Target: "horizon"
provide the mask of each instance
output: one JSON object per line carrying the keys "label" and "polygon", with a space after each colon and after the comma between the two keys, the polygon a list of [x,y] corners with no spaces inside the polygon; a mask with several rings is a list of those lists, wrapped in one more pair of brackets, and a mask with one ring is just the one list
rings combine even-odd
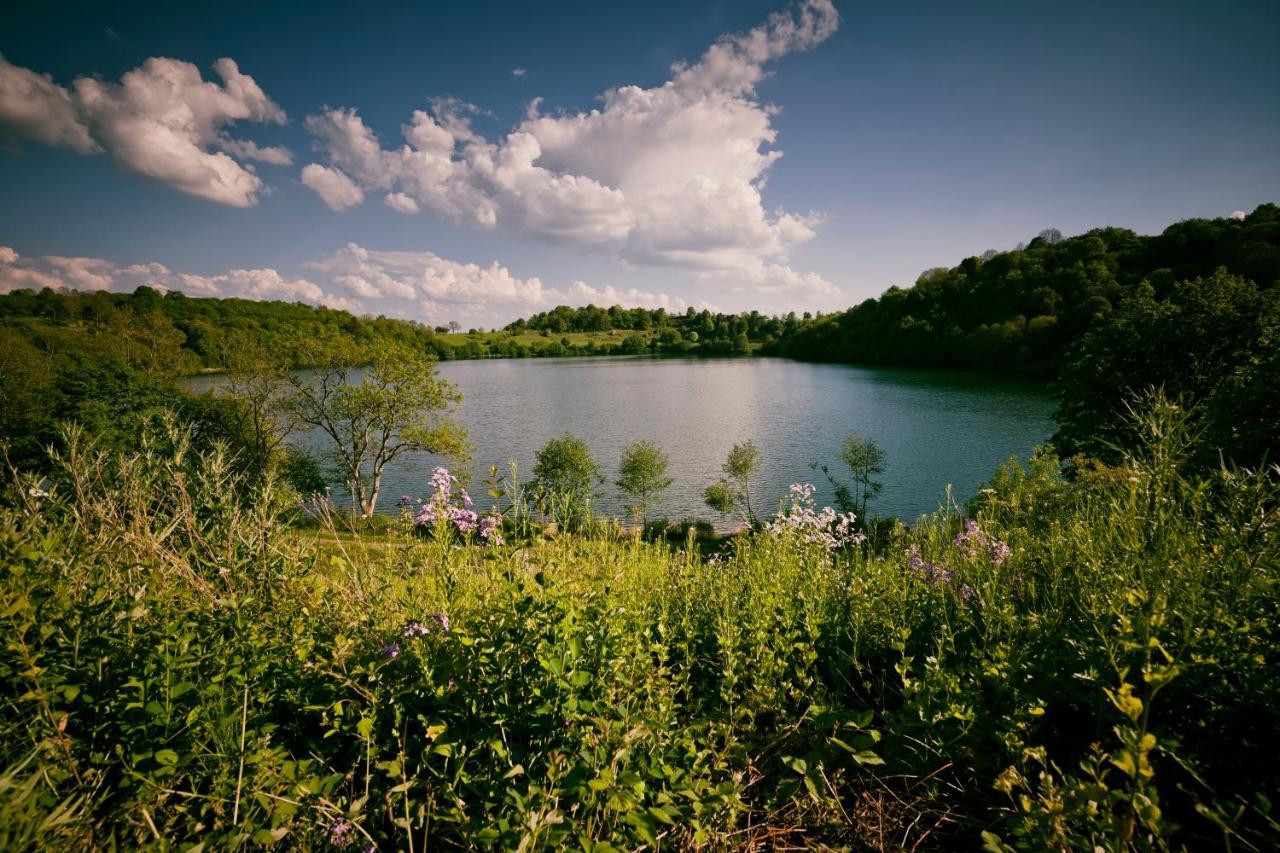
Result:
{"label": "horizon", "polygon": [[[393,27],[382,7],[370,7],[363,27],[338,29],[324,10],[300,21],[286,11],[200,8],[146,16],[59,4],[15,8],[0,38],[0,176],[10,191],[0,215],[0,291],[47,286],[128,291],[144,284],[193,295],[299,301],[436,325],[492,328],[564,304],[779,314],[840,311],[895,286],[910,287],[921,271],[1029,240],[1044,228],[1074,234],[1105,226],[1156,234],[1175,221],[1245,214],[1280,195],[1280,113],[1270,93],[1280,81],[1280,59],[1264,47],[1280,35],[1275,7],[1241,4],[1225,17],[1186,3],[1154,15],[1132,3],[1013,18],[1000,3],[961,13],[935,5],[919,16],[811,1],[604,11],[570,4],[551,10],[503,10],[511,26],[494,33],[477,14],[399,10]],[[1050,46],[1024,38],[1051,24],[1059,35]]]}

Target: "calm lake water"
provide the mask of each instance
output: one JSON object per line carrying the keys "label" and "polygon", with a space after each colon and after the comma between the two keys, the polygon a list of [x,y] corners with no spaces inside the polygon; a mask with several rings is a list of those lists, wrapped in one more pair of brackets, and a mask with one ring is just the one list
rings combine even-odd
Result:
{"label": "calm lake water", "polygon": [[[623,514],[612,483],[623,448],[637,439],[651,439],[668,453],[675,482],[650,515],[715,517],[702,501],[703,489],[721,476],[720,467],[733,443],[753,439],[761,450],[764,464],[753,491],[753,504],[768,511],[786,496],[789,483],[814,482],[820,506],[832,502],[832,489],[810,463],[827,462],[835,473],[841,439],[852,431],[875,440],[887,457],[883,491],[871,508],[874,513],[911,519],[940,507],[950,484],[957,500],[964,501],[1012,454],[1024,457],[1052,434],[1054,402],[1043,385],[980,374],[908,369],[886,369],[804,363],[772,358],[694,359],[605,357],[595,358],[478,360],[442,362],[438,372],[458,386],[465,398],[456,415],[467,425],[474,452],[473,481],[478,502],[488,466],[516,459],[527,477],[537,448],[568,430],[586,440],[607,477],[598,507],[608,514]],[[399,459],[384,477],[382,512],[395,512],[399,495],[425,495],[430,469],[441,460],[425,454]],[[314,436],[302,436],[304,444],[319,440]]]}

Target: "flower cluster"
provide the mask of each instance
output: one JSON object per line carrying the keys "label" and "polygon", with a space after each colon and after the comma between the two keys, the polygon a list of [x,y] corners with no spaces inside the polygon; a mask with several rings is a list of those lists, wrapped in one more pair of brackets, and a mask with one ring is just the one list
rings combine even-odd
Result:
{"label": "flower cluster", "polygon": [[[415,524],[421,527],[432,527],[441,520],[445,521],[463,536],[476,530],[485,544],[493,546],[504,544],[501,535],[501,519],[497,515],[482,517],[472,508],[473,502],[468,492],[445,467],[435,467],[430,480],[433,491],[431,498],[422,504],[412,517]],[[413,499],[406,495],[401,502],[412,505]]]}
{"label": "flower cluster", "polygon": [[340,817],[328,828],[328,837],[329,841],[332,846],[341,848],[349,846],[355,841],[354,830],[353,824],[345,818]]}
{"label": "flower cluster", "polygon": [[772,521],[764,526],[772,534],[789,534],[807,543],[819,545],[827,550],[832,551],[865,541],[865,536],[855,528],[856,516],[852,513],[839,514],[829,506],[817,511],[813,497],[815,489],[814,484],[793,484],[790,488],[790,506],[780,510]]}
{"label": "flower cluster", "polygon": [[1013,552],[1008,544],[982,530],[976,520],[967,519],[961,532],[956,535],[954,543],[965,555],[971,559],[985,553],[993,565],[1000,566]]}
{"label": "flower cluster", "polygon": [[[403,629],[403,636],[409,638],[425,636],[431,633],[432,629],[427,625],[421,622],[412,622]],[[435,622],[439,629],[443,633],[448,633],[450,629],[450,621],[448,615],[442,612],[436,612],[430,615],[430,620]]]}
{"label": "flower cluster", "polygon": [[912,543],[907,550],[907,562],[909,570],[922,577],[926,584],[930,586],[942,584],[953,588],[956,595],[962,600],[967,602],[973,598],[975,593],[972,587],[965,583],[956,583],[957,579],[955,573],[945,567],[924,560],[922,556],[918,545]]}
{"label": "flower cluster", "polygon": [[907,554],[908,567],[912,572],[922,575],[926,583],[930,585],[941,583],[950,583],[954,578],[954,573],[945,568],[924,560],[921,555],[918,545],[912,544],[909,548]]}

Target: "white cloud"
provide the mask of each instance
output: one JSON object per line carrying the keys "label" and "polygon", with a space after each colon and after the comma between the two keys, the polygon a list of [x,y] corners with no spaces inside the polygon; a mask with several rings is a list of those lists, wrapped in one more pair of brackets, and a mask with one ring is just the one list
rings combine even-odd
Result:
{"label": "white cloud", "polygon": [[515,67],[510,72],[513,77],[517,79],[524,78],[529,74],[528,70],[522,67]]}
{"label": "white cloud", "polygon": [[569,290],[571,304],[594,304],[601,307],[610,307],[618,305],[628,308],[663,309],[672,312],[682,312],[690,305],[685,299],[667,294],[643,291],[633,288],[621,290],[609,285],[602,288],[594,288],[581,281],[575,281]]}
{"label": "white cloud", "polygon": [[419,207],[416,201],[411,197],[403,193],[392,193],[384,196],[384,203],[392,209],[402,213],[410,214],[419,212]]}
{"label": "white cloud", "polygon": [[78,118],[76,107],[69,92],[55,83],[49,75],[41,74],[13,65],[0,56],[0,131],[51,145],[64,145],[86,154],[100,150]]}
{"label": "white cloud", "polygon": [[834,33],[840,18],[830,0],[807,0],[744,34],[722,36],[695,64],[673,66],[671,79],[657,87],[625,86],[603,92],[601,109],[542,116],[540,99],[531,101],[526,119],[501,140],[493,143],[474,131],[470,121],[478,109],[455,101],[438,101],[400,128],[406,144],[386,149],[352,109],[327,109],[305,121],[331,167],[349,176],[358,186],[400,194],[443,217],[484,227],[501,226],[518,235],[553,243],[609,252],[626,263],[670,266],[706,274],[752,276],[782,287],[788,282],[805,291],[818,287],[811,277],[760,272],[784,265],[791,248],[814,237],[818,216],[766,210],[761,195],[769,169],[781,156],[772,122],[776,109],[757,100],[754,87],[767,75],[766,64],[790,53],[811,49]]}
{"label": "white cloud", "polygon": [[318,285],[303,278],[290,278],[273,269],[234,269],[220,275],[210,276],[174,272],[158,262],[123,266],[98,258],[49,256],[25,258],[9,247],[0,247],[0,292],[6,293],[19,288],[44,288],[130,292],[143,284],[163,291],[177,290],[192,296],[238,297],[259,300],[303,301],[335,307],[361,307],[356,302],[329,294]]}
{"label": "white cloud", "polygon": [[215,142],[220,148],[228,153],[243,159],[257,160],[273,165],[288,166],[293,164],[292,153],[286,148],[282,146],[258,146],[255,142],[248,140],[238,140],[222,137]]}
{"label": "white cloud", "polygon": [[123,266],[100,258],[49,256],[25,258],[10,247],[0,246],[0,294],[21,288],[37,290],[43,288],[129,292],[144,284],[162,291],[176,290],[195,297],[235,297],[258,300],[301,301],[359,313],[378,313],[437,324],[457,319],[493,327],[559,304],[665,308],[681,312],[688,304],[679,297],[634,289],[596,288],[578,280],[565,290],[548,287],[537,277],[520,278],[496,261],[486,265],[451,260],[423,251],[373,251],[351,242],[333,254],[305,265],[314,275],[293,278],[272,268],[233,269],[216,276],[176,272],[157,262]]}
{"label": "white cloud", "polygon": [[339,212],[360,203],[364,200],[364,193],[344,172],[309,163],[301,172],[301,182],[319,194],[329,208]]}
{"label": "white cloud", "polygon": [[431,252],[395,251],[376,251],[351,243],[327,258],[307,264],[308,268],[322,274],[334,287],[377,307],[381,311],[435,324],[457,319],[492,326],[561,304],[584,305],[589,303],[683,310],[688,304],[678,297],[634,289],[620,290],[610,286],[598,289],[578,281],[565,290],[548,287],[537,277],[519,278],[495,261],[486,266],[443,258]]}
{"label": "white cloud", "polygon": [[1231,213],[1228,218],[1239,221],[1242,221],[1246,219],[1248,214],[1242,210],[1236,210]]}
{"label": "white cloud", "polygon": [[261,147],[250,141],[230,138],[226,129],[239,121],[285,124],[284,111],[269,98],[253,78],[240,72],[234,60],[224,57],[213,64],[223,84],[205,81],[194,64],[155,56],[114,83],[90,77],[77,77],[69,89],[56,84],[51,77],[12,65],[0,57],[0,130],[47,144],[68,146],[84,154],[105,151],[126,168],[190,195],[237,207],[252,206],[264,188],[263,182],[243,160],[257,160],[278,166],[292,163],[290,152],[281,147]]}

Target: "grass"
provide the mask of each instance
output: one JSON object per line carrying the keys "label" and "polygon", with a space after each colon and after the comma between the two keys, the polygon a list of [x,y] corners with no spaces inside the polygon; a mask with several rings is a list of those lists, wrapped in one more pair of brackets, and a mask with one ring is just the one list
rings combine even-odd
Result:
{"label": "grass", "polygon": [[0,604],[6,639],[0,658],[0,842],[6,849],[263,845],[423,850],[439,846],[606,849],[767,847],[1060,849],[1267,848],[1280,840],[1274,813],[1280,674],[1276,651],[1279,560],[1276,472],[1184,476],[1178,414],[1168,408],[1150,415],[1149,441],[1116,469],[1091,468],[1069,483],[1049,454],[1001,468],[969,520],[943,513],[877,544],[830,550],[797,532],[752,532],[716,558],[610,531],[532,538],[494,548],[388,530],[372,539],[290,527],[290,497],[237,472],[225,457],[192,455],[180,431],[152,436],[146,452],[126,460],[101,455],[74,433],[43,493],[18,476],[0,506]]}
{"label": "grass", "polygon": [[524,332],[517,334],[501,331],[445,333],[438,336],[452,347],[459,347],[473,340],[486,344],[499,341],[509,340],[534,348],[546,347],[566,339],[576,348],[588,344],[597,344],[620,345],[625,338],[634,335],[638,335],[647,342],[652,338],[652,331],[611,330],[602,332],[575,332],[551,333],[545,336],[538,332]]}

